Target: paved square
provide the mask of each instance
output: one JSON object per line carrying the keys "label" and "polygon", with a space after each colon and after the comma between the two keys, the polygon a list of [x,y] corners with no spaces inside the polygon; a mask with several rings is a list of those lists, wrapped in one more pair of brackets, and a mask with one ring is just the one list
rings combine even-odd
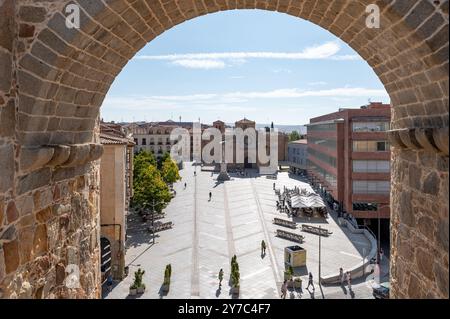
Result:
{"label": "paved square", "polygon": [[[127,298],[134,271],[139,267],[145,270],[144,281],[146,285],[146,292],[139,298],[231,298],[228,285],[231,257],[236,254],[240,266],[241,282],[240,298],[280,298],[280,287],[283,280],[284,262],[284,248],[295,243],[274,236],[276,229],[282,228],[271,223],[274,217],[286,218],[285,214],[279,213],[276,209],[276,196],[273,190],[273,182],[277,188],[298,186],[304,188],[310,188],[309,184],[289,177],[288,173],[279,173],[277,181],[261,177],[254,170],[246,177],[232,176],[232,180],[222,183],[215,181],[216,175],[185,163],[185,168],[179,172],[184,180],[174,185],[177,194],[165,211],[167,215],[166,219],[174,223],[173,229],[157,233],[156,244],[152,244],[151,234],[146,231],[145,226],[136,216],[130,216],[128,232],[126,262],[129,267],[129,276],[116,285],[106,298]],[[337,272],[339,268],[349,269],[362,261],[363,253],[370,251],[370,242],[361,234],[354,234],[338,225],[334,215],[330,214],[330,218],[297,218],[296,222],[315,225],[319,224],[333,232],[332,236],[322,238],[321,271],[323,276]],[[301,246],[307,250],[307,265],[302,271],[303,293],[294,292],[287,298],[371,298],[371,289],[363,282],[355,282],[352,295],[339,286],[330,286],[319,288],[316,281],[316,290],[309,293],[305,288],[309,272],[313,273],[315,281],[318,277],[319,260],[317,235],[301,232],[305,237],[305,241]],[[163,280],[165,265],[172,264],[172,279],[170,289],[167,295],[162,295],[160,291]],[[222,288],[218,287],[218,272],[222,267],[225,273]],[[267,256],[261,256],[260,244],[263,239],[267,244]],[[209,192],[212,192],[212,198],[209,202]]]}

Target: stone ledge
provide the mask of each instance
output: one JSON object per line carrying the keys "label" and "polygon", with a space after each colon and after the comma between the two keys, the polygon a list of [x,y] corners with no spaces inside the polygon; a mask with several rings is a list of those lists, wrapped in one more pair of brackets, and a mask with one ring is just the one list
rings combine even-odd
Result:
{"label": "stone ledge", "polygon": [[43,167],[54,167],[58,166],[65,167],[73,167],[85,164],[99,159],[103,153],[103,146],[100,144],[77,144],[75,145],[46,145],[39,147],[25,147],[21,149],[20,156],[20,167],[23,172],[31,172]]}
{"label": "stone ledge", "polygon": [[421,150],[438,153],[442,155],[449,156],[449,127],[442,127],[440,128],[408,128],[388,131],[388,139],[392,146],[400,149]]}

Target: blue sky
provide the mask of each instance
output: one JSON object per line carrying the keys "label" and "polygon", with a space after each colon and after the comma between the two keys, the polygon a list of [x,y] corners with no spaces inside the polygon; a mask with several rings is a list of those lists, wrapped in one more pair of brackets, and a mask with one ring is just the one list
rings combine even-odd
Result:
{"label": "blue sky", "polygon": [[283,14],[256,10],[237,10],[212,14],[194,19],[181,24],[164,33],[144,47],[125,67],[114,82],[102,106],[102,117],[107,121],[160,121],[169,119],[187,121],[200,120],[205,123],[210,123],[217,119],[230,122],[246,117],[261,123],[270,123],[296,125],[308,123],[310,118],[335,111],[341,107],[357,107],[367,104],[369,100],[389,103],[389,98],[381,82],[367,63],[346,44],[327,31],[309,22]]}

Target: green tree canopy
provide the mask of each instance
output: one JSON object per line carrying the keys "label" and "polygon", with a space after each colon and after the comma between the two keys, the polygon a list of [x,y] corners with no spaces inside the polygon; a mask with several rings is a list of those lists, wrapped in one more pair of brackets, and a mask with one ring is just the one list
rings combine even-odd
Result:
{"label": "green tree canopy", "polygon": [[143,207],[151,209],[154,200],[156,204],[154,209],[158,212],[161,212],[162,210],[167,204],[171,199],[171,194],[168,186],[162,178],[160,173],[157,168],[153,165],[148,165],[147,167],[142,169],[140,173],[137,177],[134,182],[134,193],[133,202]]}
{"label": "green tree canopy", "polygon": [[290,142],[295,141],[301,139],[301,136],[298,131],[292,131],[289,136],[289,140]]}
{"label": "green tree canopy", "polygon": [[162,170],[163,164],[167,159],[171,159],[170,154],[168,152],[164,152],[162,156],[158,158],[157,165],[158,169]]}
{"label": "green tree canopy", "polygon": [[156,168],[157,163],[155,158],[153,154],[147,151],[143,150],[141,150],[134,156],[134,160],[133,177],[136,181],[138,177],[142,171],[150,165],[155,166]]}
{"label": "green tree canopy", "polygon": [[176,162],[169,157],[163,162],[162,166],[162,170],[161,174],[164,181],[169,184],[172,184],[181,179],[180,175],[179,174],[179,170],[177,165]]}

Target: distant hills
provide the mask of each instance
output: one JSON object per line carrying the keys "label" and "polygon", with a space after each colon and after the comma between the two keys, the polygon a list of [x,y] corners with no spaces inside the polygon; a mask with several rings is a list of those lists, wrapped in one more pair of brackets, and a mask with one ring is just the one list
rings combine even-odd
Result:
{"label": "distant hills", "polygon": [[[274,124],[274,127],[277,129],[281,132],[287,133],[291,133],[293,131],[298,131],[300,135],[301,134],[305,134],[307,133],[307,129],[306,126],[302,125],[280,125]],[[258,130],[260,128],[270,127],[270,124],[256,124]]]}

